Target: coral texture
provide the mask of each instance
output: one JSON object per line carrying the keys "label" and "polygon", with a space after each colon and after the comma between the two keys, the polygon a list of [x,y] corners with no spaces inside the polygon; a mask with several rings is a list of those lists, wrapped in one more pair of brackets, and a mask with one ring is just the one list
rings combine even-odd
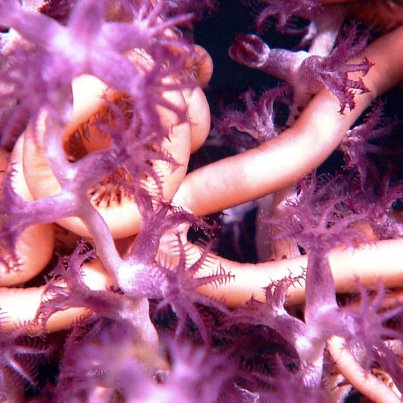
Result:
{"label": "coral texture", "polygon": [[403,334],[402,145],[403,7],[400,1],[374,0],[366,2],[338,0],[262,0],[250,2],[175,0],[0,0],[0,374],[0,401],[123,402],[283,402],[287,401],[340,402],[359,394],[375,402],[400,402],[403,390]]}

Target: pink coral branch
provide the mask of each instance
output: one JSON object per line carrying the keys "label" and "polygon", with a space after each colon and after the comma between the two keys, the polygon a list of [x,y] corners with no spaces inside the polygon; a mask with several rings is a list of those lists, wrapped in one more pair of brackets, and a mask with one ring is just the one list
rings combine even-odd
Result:
{"label": "pink coral branch", "polygon": [[[3,142],[9,144],[23,131],[13,151],[12,166],[2,167],[0,218],[0,272],[0,344],[8,347],[21,339],[13,334],[42,335],[71,327],[58,356],[58,384],[50,390],[51,398],[67,396],[84,400],[118,396],[131,401],[148,395],[198,401],[294,400],[297,392],[322,400],[332,370],[324,366],[326,345],[340,373],[363,394],[376,401],[399,398],[369,373],[376,368],[388,373],[401,390],[403,386],[396,342],[402,338],[394,324],[401,316],[403,257],[402,229],[394,203],[401,197],[402,186],[391,173],[398,166],[388,159],[387,175],[378,178],[376,168],[367,179],[358,162],[330,180],[322,180],[313,173],[342,144],[343,153],[375,151],[379,144],[369,144],[367,150],[353,149],[344,138],[357,139],[346,135],[374,99],[397,86],[403,77],[403,27],[381,36],[362,51],[367,39],[352,28],[347,36],[340,34],[344,15],[362,16],[358,2],[308,1],[259,1],[264,6],[257,25],[278,16],[278,29],[304,36],[299,44],[310,50],[271,49],[257,35],[239,35],[229,55],[246,65],[289,82],[293,90],[281,104],[283,90],[265,92],[255,104],[251,95],[245,95],[246,113],[227,112],[226,128],[253,136],[257,147],[198,169],[186,175],[191,156],[205,142],[210,126],[210,111],[203,91],[211,75],[212,62],[202,49],[184,40],[193,15],[188,10],[200,10],[192,1],[65,0],[62,6],[56,1],[0,0],[0,20],[24,38],[0,44],[0,118],[4,125]],[[191,226],[208,236],[216,229],[199,217],[246,203],[260,204],[267,195],[276,206],[266,209],[269,226],[258,236],[286,244],[275,260],[257,264],[237,262],[215,255],[205,243],[193,244],[187,230]],[[183,357],[174,345],[183,341],[206,345],[206,369],[200,373],[191,371],[192,357]],[[50,230],[47,238],[27,239],[23,234],[42,224]],[[338,304],[342,293],[362,295],[358,306]],[[209,380],[222,364],[229,370],[215,386]],[[282,109],[289,106],[287,128],[279,134]],[[0,358],[0,379],[10,371],[10,360]],[[306,33],[294,23],[299,16],[308,19]],[[61,239],[55,222],[73,232]],[[379,289],[374,299],[363,287]],[[39,272],[54,253],[44,275]],[[377,6],[386,8],[385,1],[373,0]],[[349,354],[357,346],[361,357]],[[352,178],[358,170],[360,184]],[[259,342],[263,353],[256,358]],[[371,113],[375,122],[380,110]],[[393,297],[385,288],[396,289]],[[185,33],[176,29],[185,24]],[[208,9],[211,0],[202,2]]]}

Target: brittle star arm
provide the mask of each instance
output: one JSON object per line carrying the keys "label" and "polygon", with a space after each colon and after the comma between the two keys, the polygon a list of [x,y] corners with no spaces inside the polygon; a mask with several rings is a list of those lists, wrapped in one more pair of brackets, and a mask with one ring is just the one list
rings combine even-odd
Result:
{"label": "brittle star arm", "polygon": [[205,166],[187,175],[175,196],[173,202],[200,216],[220,211],[263,196],[287,187],[291,185],[316,168],[337,148],[347,131],[374,99],[399,83],[403,76],[403,61],[400,56],[403,51],[403,26],[384,36],[373,43],[365,50],[364,55],[374,64],[363,80],[369,92],[355,96],[356,107],[352,110],[340,115],[338,100],[326,89],[321,90],[307,106],[300,117],[291,128],[287,129],[278,136],[256,148]]}
{"label": "brittle star arm", "polygon": [[[352,293],[359,282],[369,288],[376,287],[381,281],[386,288],[403,287],[403,239],[395,239],[375,242],[356,249],[348,248],[339,248],[332,251],[329,257],[330,264],[337,292],[342,293]],[[224,270],[235,276],[235,280],[219,287],[208,285],[198,290],[208,296],[225,302],[229,306],[235,307],[243,304],[252,298],[263,301],[265,297],[264,290],[271,282],[291,276],[296,278],[302,275],[307,265],[307,255],[293,258],[256,264],[240,263],[211,255],[209,267],[215,267],[220,264]],[[305,298],[305,285],[303,281],[288,288],[287,305],[293,305],[304,302]],[[191,260],[196,259],[201,253],[198,247],[193,245],[188,251]],[[199,274],[204,276],[208,274],[204,271]]]}

